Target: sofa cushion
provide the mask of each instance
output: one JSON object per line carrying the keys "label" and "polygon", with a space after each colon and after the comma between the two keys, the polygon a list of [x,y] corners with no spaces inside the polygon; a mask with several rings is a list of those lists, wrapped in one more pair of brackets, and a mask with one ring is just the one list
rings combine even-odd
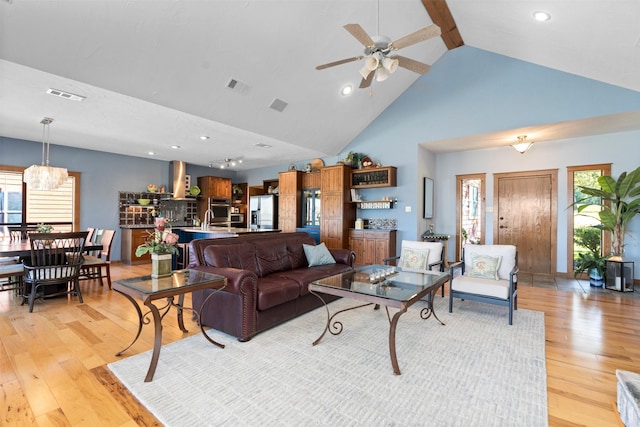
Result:
{"label": "sofa cushion", "polygon": [[451,288],[456,291],[477,294],[485,296],[489,296],[506,300],[509,294],[509,280],[489,280],[481,278],[471,277],[465,274],[457,277],[451,281]]}
{"label": "sofa cushion", "polygon": [[258,298],[257,305],[257,310],[266,310],[272,307],[297,299],[300,295],[300,286],[296,281],[273,275],[272,276],[260,278],[258,282],[257,297]]}
{"label": "sofa cushion", "polygon": [[258,267],[256,257],[254,244],[250,243],[239,243],[235,245],[210,245],[205,248],[204,253],[204,258],[206,265],[217,267],[228,267],[247,270],[258,273]]}
{"label": "sofa cushion", "polygon": [[465,274],[471,277],[474,277],[487,279],[498,280],[498,270],[502,257],[500,256],[494,257],[486,255],[472,254],[471,258],[472,260],[470,269]]}
{"label": "sofa cushion", "polygon": [[324,243],[320,243],[319,245],[312,245],[302,244],[303,248],[309,267],[317,266],[322,265],[335,264],[336,262]]}
{"label": "sofa cushion", "polygon": [[334,275],[352,270],[350,266],[345,264],[336,263],[332,264],[329,264],[280,272],[269,277],[279,277],[285,280],[295,280],[300,286],[300,295],[306,295],[308,292],[308,285],[314,281]]}
{"label": "sofa cushion", "polygon": [[256,258],[257,260],[259,271],[259,277],[265,277],[273,273],[292,269],[287,246],[284,241],[276,239],[272,241],[263,241],[255,243]]}

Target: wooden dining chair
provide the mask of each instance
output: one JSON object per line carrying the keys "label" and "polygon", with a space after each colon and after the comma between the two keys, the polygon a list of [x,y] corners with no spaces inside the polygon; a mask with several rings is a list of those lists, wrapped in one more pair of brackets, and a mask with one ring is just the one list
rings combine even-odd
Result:
{"label": "wooden dining chair", "polygon": [[13,262],[0,262],[0,291],[16,290],[20,291],[22,289],[24,268],[23,263]]}
{"label": "wooden dining chair", "polygon": [[87,229],[88,234],[87,237],[86,242],[93,242],[94,232],[95,234],[95,228],[89,227]]}
{"label": "wooden dining chair", "polygon": [[110,290],[111,288],[110,265],[110,256],[113,239],[115,235],[115,230],[105,230],[102,232],[101,243],[103,250],[98,251],[97,255],[86,255],[81,269],[80,280],[99,279],[102,287],[103,285],[102,278],[106,278]]}
{"label": "wooden dining chair", "polygon": [[82,256],[88,232],[84,231],[81,232],[51,233],[30,233],[31,256],[29,260],[25,260],[24,271],[24,288],[22,305],[27,299],[29,303],[29,312],[33,311],[35,299],[68,294],[77,295],[79,302],[83,302],[79,284],[79,273],[84,260]]}

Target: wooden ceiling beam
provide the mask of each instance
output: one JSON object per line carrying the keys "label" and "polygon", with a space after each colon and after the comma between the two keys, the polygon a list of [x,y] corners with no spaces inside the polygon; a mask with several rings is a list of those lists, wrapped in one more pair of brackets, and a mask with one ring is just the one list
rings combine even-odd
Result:
{"label": "wooden ceiling beam", "polygon": [[438,25],[441,29],[441,36],[448,49],[451,50],[464,45],[462,38],[458,30],[457,26],[445,0],[422,0],[423,4],[434,24]]}

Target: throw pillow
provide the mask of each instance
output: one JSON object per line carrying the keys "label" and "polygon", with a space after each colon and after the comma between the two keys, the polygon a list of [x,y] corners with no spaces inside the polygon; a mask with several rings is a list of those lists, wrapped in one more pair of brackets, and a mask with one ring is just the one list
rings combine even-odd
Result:
{"label": "throw pillow", "polygon": [[418,271],[416,272],[424,271],[428,269],[428,259],[429,249],[419,249],[413,248],[403,247],[401,253],[399,268],[406,271]]}
{"label": "throw pillow", "polygon": [[471,254],[471,261],[472,259],[471,267],[466,274],[471,277],[498,280],[498,270],[502,257],[500,256],[494,257],[485,255]]}
{"label": "throw pillow", "polygon": [[336,262],[330,252],[327,248],[323,242],[318,245],[313,245],[303,244],[303,248],[309,265],[309,267],[320,265],[335,264]]}

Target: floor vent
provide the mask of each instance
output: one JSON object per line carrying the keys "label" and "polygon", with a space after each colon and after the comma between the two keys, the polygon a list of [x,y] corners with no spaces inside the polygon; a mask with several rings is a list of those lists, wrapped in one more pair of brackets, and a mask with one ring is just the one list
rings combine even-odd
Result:
{"label": "floor vent", "polygon": [[86,97],[79,95],[74,94],[51,88],[47,90],[47,93],[51,95],[63,98],[80,102],[87,98]]}
{"label": "floor vent", "polygon": [[275,98],[268,108],[270,108],[279,112],[283,112],[283,111],[288,105],[288,103],[280,99],[276,98]]}

